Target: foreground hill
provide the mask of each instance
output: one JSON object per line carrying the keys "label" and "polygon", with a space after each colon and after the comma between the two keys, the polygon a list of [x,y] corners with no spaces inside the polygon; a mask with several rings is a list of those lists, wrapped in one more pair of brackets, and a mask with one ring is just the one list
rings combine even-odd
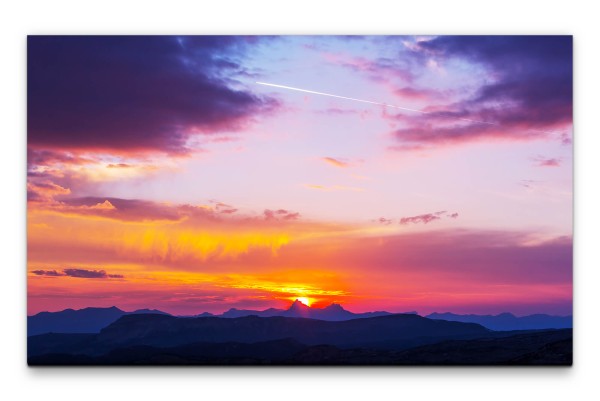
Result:
{"label": "foreground hill", "polygon": [[291,338],[308,345],[329,344],[344,347],[385,344],[396,342],[399,346],[436,341],[439,338],[458,338],[478,336],[486,336],[490,331],[478,324],[433,320],[410,314],[397,314],[393,315],[343,321],[329,321],[300,318],[274,317],[263,318],[252,316],[234,319],[227,319],[215,317],[193,318],[180,318],[158,315],[128,315],[121,318],[101,331],[97,338],[101,344],[116,346],[135,344],[158,346],[174,346],[198,341],[215,342],[255,342]]}
{"label": "foreground hill", "polygon": [[570,365],[572,360],[572,330],[554,330],[527,332],[494,332],[473,324],[430,320],[414,315],[395,315],[340,322],[330,322],[308,319],[276,317],[272,318],[247,317],[235,319],[214,318],[178,318],[156,315],[130,315],[121,318],[98,334],[45,334],[28,338],[28,364],[33,365],[128,365],[147,364],[170,365],[208,365],[289,364],[312,365],[456,365],[515,364],[530,365],[543,364]]}
{"label": "foreground hill", "polygon": [[80,335],[70,334],[47,334],[28,337],[28,356],[54,352],[75,354],[100,355],[115,349],[134,346],[173,347],[200,342],[213,343],[235,342],[252,343],[278,340],[289,338],[306,345],[326,344],[344,348],[359,347],[367,347],[387,349],[399,349],[451,339],[459,339],[485,337],[491,333],[488,329],[476,324],[433,320],[414,315],[393,315],[336,322],[310,319],[278,317],[262,318],[254,316],[228,319],[215,317],[185,318],[154,314],[123,315],[119,320],[101,330],[99,334]]}

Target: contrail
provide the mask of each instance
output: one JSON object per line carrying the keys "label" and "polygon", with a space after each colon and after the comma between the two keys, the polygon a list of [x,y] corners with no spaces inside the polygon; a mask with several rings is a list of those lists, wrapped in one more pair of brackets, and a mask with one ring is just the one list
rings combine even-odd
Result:
{"label": "contrail", "polygon": [[[254,83],[261,85],[278,88],[307,93],[331,97],[348,100],[394,108],[426,115],[429,114],[433,114],[433,112],[427,112],[420,110],[384,103],[374,101],[355,98],[343,96],[321,92],[304,89],[288,86],[257,81]],[[478,120],[456,117],[450,117],[458,120],[481,124],[491,125],[501,127],[501,124]],[[557,132],[545,131],[531,129],[527,129],[530,131],[551,134],[558,134]]]}

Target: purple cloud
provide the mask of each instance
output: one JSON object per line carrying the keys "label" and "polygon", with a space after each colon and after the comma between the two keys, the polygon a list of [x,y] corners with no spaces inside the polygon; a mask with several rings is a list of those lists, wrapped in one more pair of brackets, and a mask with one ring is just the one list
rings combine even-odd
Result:
{"label": "purple cloud", "polygon": [[557,158],[547,158],[540,156],[536,156],[538,157],[532,158],[532,160],[536,166],[541,167],[559,167],[561,163],[561,159]]}
{"label": "purple cloud", "polygon": [[46,276],[57,277],[61,276],[65,276],[65,274],[57,271],[55,270],[33,270],[32,273],[36,275]]}
{"label": "purple cloud", "polygon": [[427,224],[432,221],[437,220],[441,219],[440,218],[439,216],[432,213],[427,213],[429,214],[417,215],[418,216],[405,217],[401,218],[399,224],[404,225],[411,224],[411,223],[415,224],[420,223]]}
{"label": "purple cloud", "polygon": [[[427,224],[433,221],[440,220],[443,218],[450,218],[455,219],[460,215],[455,212],[450,214],[445,210],[441,211],[413,216],[407,217],[402,217],[399,221],[399,225],[418,224]],[[377,221],[382,224],[388,225],[393,220],[381,218]]]}
{"label": "purple cloud", "polygon": [[60,272],[53,270],[36,270],[32,271],[33,274],[41,276],[62,277],[88,278],[97,279],[107,279],[112,278],[121,279],[125,276],[118,274],[109,274],[104,270],[92,270],[76,268],[67,268]]}
{"label": "purple cloud", "polygon": [[293,220],[298,220],[300,217],[300,213],[296,212],[289,211],[284,209],[280,209],[276,210],[265,209],[263,213],[265,220],[270,221],[284,220],[288,221]]}
{"label": "purple cloud", "polygon": [[[482,86],[470,97],[453,103],[433,106],[426,110],[428,114],[412,116],[400,115],[395,117],[407,125],[395,131],[394,136],[405,145],[428,145],[451,144],[488,138],[498,139],[525,140],[552,136],[550,132],[563,129],[572,122],[572,36],[441,36],[436,38],[415,43],[413,49],[416,55],[420,53],[440,60],[459,59],[484,66],[494,78]],[[559,139],[565,144],[570,139],[564,132]],[[460,118],[487,122],[492,124],[483,124],[472,121],[459,120]]]}
{"label": "purple cloud", "polygon": [[231,85],[244,70],[240,60],[258,39],[254,37],[226,36],[205,36],[183,37],[159,36],[29,36],[28,41],[28,144],[37,148],[49,148],[124,151],[157,151],[175,154],[188,152],[187,141],[191,135],[235,130],[250,122],[255,115],[269,112],[278,105],[273,99],[257,96],[246,90],[233,89]]}

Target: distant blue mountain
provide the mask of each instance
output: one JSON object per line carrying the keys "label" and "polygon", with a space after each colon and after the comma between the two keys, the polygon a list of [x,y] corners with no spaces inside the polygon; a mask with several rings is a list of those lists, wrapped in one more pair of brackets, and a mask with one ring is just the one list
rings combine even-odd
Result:
{"label": "distant blue mountain", "polygon": [[97,308],[91,307],[78,310],[68,309],[58,312],[41,312],[27,318],[27,335],[29,336],[46,333],[97,333],[103,328],[114,322],[124,315],[133,314],[154,314],[169,315],[169,314],[158,310],[150,309],[142,309],[131,312],[126,312],[114,306],[107,308]]}
{"label": "distant blue mountain", "polygon": [[[150,314],[171,315],[165,312],[154,309],[141,309],[131,312],[127,312],[113,306],[109,308],[86,308],[78,310],[68,309],[58,312],[42,312],[27,318],[28,324],[27,330],[28,336],[47,333],[97,333],[101,330],[125,315]],[[540,314],[521,317],[517,317],[509,313],[505,313],[498,315],[461,315],[450,313],[433,313],[424,317],[431,319],[479,324],[491,330],[507,331],[512,330],[552,329],[572,328],[572,316],[552,316]],[[287,309],[270,308],[262,311],[254,310],[244,310],[233,308],[218,316],[207,312],[189,317],[208,317],[239,318],[248,316],[306,318],[330,321],[342,321],[391,315],[391,313],[383,311],[360,313],[354,313],[346,310],[340,305],[335,303],[323,308],[312,308],[297,300]],[[409,312],[406,314],[416,314],[416,312]]]}
{"label": "distant blue mountain", "polygon": [[550,329],[572,328],[573,324],[573,320],[572,316],[555,316],[543,314],[537,314],[521,317],[517,317],[510,313],[504,313],[497,315],[476,315],[472,314],[466,315],[462,315],[450,313],[433,313],[424,317],[431,319],[471,323],[477,323],[489,329],[498,331],[521,330]]}
{"label": "distant blue mountain", "polygon": [[215,315],[211,313],[207,312],[203,312],[203,313],[193,316],[194,317],[214,317]]}
{"label": "distant blue mountain", "polygon": [[141,309],[131,312],[124,312],[124,314],[156,314],[167,315],[171,315],[171,314],[155,309]]}

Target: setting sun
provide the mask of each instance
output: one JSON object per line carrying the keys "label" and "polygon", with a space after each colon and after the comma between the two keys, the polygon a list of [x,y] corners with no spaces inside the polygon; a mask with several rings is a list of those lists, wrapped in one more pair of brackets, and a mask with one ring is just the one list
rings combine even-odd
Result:
{"label": "setting sun", "polygon": [[300,301],[302,303],[307,306],[310,306],[311,303],[309,298],[305,297],[297,297],[296,300]]}

